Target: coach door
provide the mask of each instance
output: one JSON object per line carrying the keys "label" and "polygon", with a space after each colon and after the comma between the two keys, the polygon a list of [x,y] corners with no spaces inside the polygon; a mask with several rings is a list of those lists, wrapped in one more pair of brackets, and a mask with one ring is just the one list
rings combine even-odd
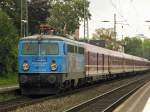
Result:
{"label": "coach door", "polygon": [[99,71],[99,54],[97,52],[97,75]]}
{"label": "coach door", "polygon": [[111,73],[111,56],[108,55],[108,73]]}
{"label": "coach door", "polygon": [[90,54],[88,50],[86,53],[85,51],[85,65],[86,63],[85,67],[86,77],[89,77],[89,54]]}
{"label": "coach door", "polygon": [[104,74],[104,68],[105,70],[104,66],[105,67],[104,61],[105,59],[104,58],[104,54],[102,54],[102,74]]}

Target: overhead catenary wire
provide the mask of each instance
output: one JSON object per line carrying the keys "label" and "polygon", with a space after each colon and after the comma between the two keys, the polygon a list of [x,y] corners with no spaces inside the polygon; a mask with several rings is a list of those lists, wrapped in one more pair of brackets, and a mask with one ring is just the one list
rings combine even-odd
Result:
{"label": "overhead catenary wire", "polygon": [[[117,6],[113,1],[114,0],[109,0],[112,6],[123,20],[125,21],[123,22],[126,22],[131,29],[130,30],[132,29],[133,31],[137,32],[137,29],[134,28],[123,15],[121,11],[119,10],[122,9],[117,7]],[[119,0],[119,4],[120,4],[121,4],[120,1],[121,0]],[[132,0],[132,1],[133,1],[134,0]],[[118,5],[119,6],[121,5]]]}

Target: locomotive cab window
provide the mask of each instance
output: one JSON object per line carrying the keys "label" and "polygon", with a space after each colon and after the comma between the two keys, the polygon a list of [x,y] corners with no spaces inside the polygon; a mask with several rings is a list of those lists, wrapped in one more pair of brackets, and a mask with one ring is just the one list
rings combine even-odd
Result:
{"label": "locomotive cab window", "polygon": [[55,55],[59,54],[59,48],[57,43],[41,43],[40,48],[40,54],[43,55]]}
{"label": "locomotive cab window", "polygon": [[23,43],[22,48],[22,55],[58,55],[59,53],[59,47],[57,43],[50,43],[46,42],[48,43],[42,42],[43,43],[33,42],[35,43],[31,42],[25,42],[27,43]]}
{"label": "locomotive cab window", "polygon": [[22,48],[23,46],[22,53],[24,55],[38,55],[39,47],[38,43],[34,43],[30,42],[31,43],[23,43]]}

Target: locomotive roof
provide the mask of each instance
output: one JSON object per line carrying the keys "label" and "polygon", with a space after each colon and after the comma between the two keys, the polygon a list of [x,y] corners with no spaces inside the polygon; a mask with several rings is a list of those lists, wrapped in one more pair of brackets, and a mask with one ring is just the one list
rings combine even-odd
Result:
{"label": "locomotive roof", "polygon": [[89,44],[88,43],[80,42],[73,40],[63,37],[54,35],[32,35],[34,36],[30,36],[19,39],[22,40],[37,40],[40,36],[40,38],[50,40],[48,39],[52,40],[50,39],[54,40],[58,40],[67,41],[68,43],[72,43],[85,46],[85,48],[92,52],[98,53],[97,52],[107,55],[109,55],[122,58],[131,59],[142,61],[147,61],[149,60],[139,57],[135,56],[120,52],[115,51],[100,47]]}
{"label": "locomotive roof", "polygon": [[65,38],[60,37],[62,36],[50,35],[32,35],[34,36],[29,36],[21,38],[21,40],[35,40],[39,38],[37,37],[41,37],[43,39],[55,39],[64,40]]}
{"label": "locomotive roof", "polygon": [[77,43],[79,42],[66,38],[68,37],[64,37],[53,35],[32,35],[34,36],[30,36],[21,38],[21,40],[37,40],[38,38],[50,40],[60,40],[72,42]]}

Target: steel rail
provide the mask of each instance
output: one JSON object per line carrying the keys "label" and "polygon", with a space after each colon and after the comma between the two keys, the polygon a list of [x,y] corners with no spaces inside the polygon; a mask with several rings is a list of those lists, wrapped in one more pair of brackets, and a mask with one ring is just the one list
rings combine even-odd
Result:
{"label": "steel rail", "polygon": [[0,102],[0,112],[5,112],[17,109],[19,107],[29,106],[30,105],[39,103],[43,102],[47,100],[54,99],[59,97],[59,98],[67,96],[83,91],[85,91],[94,87],[98,87],[99,85],[103,85],[112,83],[112,81],[124,80],[125,79],[120,79],[116,80],[112,80],[110,81],[109,79],[108,81],[96,84],[87,86],[86,87],[82,87],[74,90],[65,92],[58,94],[44,97],[40,98],[35,98],[23,97],[23,96],[20,98],[16,98],[18,99],[11,100],[4,102]]}
{"label": "steel rail", "polygon": [[[90,109],[87,107],[90,107],[91,104],[96,104],[97,101],[98,103],[99,104],[103,104],[103,106],[105,105],[104,102],[108,103],[107,102],[111,104],[107,104],[105,104],[109,106],[105,106],[107,107],[103,109],[103,107],[99,107],[99,110],[97,111],[102,112],[110,112],[117,106],[122,102],[134,92],[139,88],[145,84],[145,81],[140,83],[141,84],[137,85],[139,86],[131,90],[115,101],[114,101],[110,103],[109,101],[110,100],[106,98],[109,98],[107,97],[111,95],[111,97],[113,93],[122,89],[128,87],[132,85],[141,82],[139,81],[143,81],[143,79],[141,80],[140,78],[139,80],[129,83],[114,89],[103,94],[93,98],[87,101],[81,103],[69,109],[64,111],[65,112],[77,112],[81,111],[81,112],[83,111],[84,112],[84,108],[86,110]],[[91,107],[97,108],[94,105]],[[101,102],[98,102],[99,101],[101,100]],[[93,110],[89,111],[92,112],[92,111]]]}
{"label": "steel rail", "polygon": [[[113,80],[111,80],[104,82],[93,85],[88,86],[86,87],[80,88],[70,91],[65,92],[55,95],[37,98],[31,98],[25,97],[25,98],[23,97],[13,100],[5,102],[1,102],[0,105],[0,112],[5,112],[17,109],[19,107],[29,106],[30,105],[39,103],[43,102],[47,100],[56,99],[54,98],[59,98],[71,95],[79,92],[88,90],[89,89],[94,87],[98,87],[100,85],[104,85],[112,83],[112,81],[124,80],[125,79],[132,78],[130,77],[126,77],[128,78]],[[140,80],[143,80],[143,78],[141,77],[142,79]]]}

